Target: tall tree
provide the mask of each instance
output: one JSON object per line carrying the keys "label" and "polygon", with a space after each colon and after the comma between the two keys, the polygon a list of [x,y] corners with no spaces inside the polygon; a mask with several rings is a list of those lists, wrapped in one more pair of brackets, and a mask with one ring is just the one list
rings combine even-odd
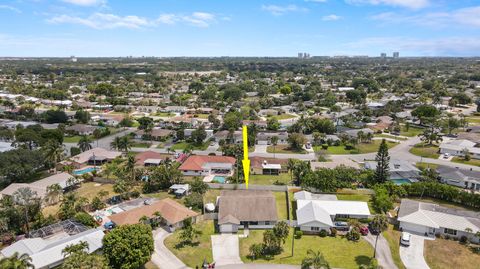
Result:
{"label": "tall tree", "polygon": [[88,150],[92,149],[91,140],[88,136],[84,135],[80,138],[80,139],[77,145],[79,145],[78,146],[82,152],[84,152]]}
{"label": "tall tree", "polygon": [[377,167],[376,168],[374,177],[376,182],[378,183],[382,183],[386,182],[389,178],[389,165],[390,157],[388,151],[388,147],[387,143],[385,139],[383,139],[381,143],[375,159],[377,163]]}
{"label": "tall tree", "polygon": [[330,269],[330,265],[329,264],[323,255],[320,251],[314,251],[310,248],[307,252],[307,256],[302,260],[301,268],[304,269]]}
{"label": "tall tree", "polygon": [[35,268],[33,264],[32,265],[32,260],[30,256],[29,255],[25,253],[21,255],[20,256],[18,252],[15,252],[12,256],[8,257],[5,257],[0,260],[0,268],[5,269],[33,269]]}
{"label": "tall tree", "polygon": [[378,232],[376,236],[375,244],[374,249],[374,254],[373,256],[375,259],[376,255],[376,251],[378,238],[383,231],[387,230],[388,226],[388,221],[386,216],[384,215],[375,215],[371,223],[371,227]]}

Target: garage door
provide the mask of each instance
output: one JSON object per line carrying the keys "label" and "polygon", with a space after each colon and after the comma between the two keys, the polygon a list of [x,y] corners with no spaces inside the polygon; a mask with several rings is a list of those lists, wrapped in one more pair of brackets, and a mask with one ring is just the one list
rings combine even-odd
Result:
{"label": "garage door", "polygon": [[418,234],[423,235],[427,232],[428,232],[428,227],[423,226],[410,223],[401,222],[400,224],[400,228],[407,232],[414,233]]}
{"label": "garage door", "polygon": [[236,226],[231,224],[222,224],[224,225],[220,225],[220,232],[223,233],[230,233],[237,232]]}

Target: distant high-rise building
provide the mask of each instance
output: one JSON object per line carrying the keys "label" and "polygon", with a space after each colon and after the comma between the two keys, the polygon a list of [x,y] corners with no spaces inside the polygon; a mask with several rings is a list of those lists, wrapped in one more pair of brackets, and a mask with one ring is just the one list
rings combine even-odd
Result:
{"label": "distant high-rise building", "polygon": [[303,53],[301,52],[298,53],[298,58],[301,59],[303,58]]}
{"label": "distant high-rise building", "polygon": [[399,58],[399,52],[394,52],[393,54],[393,58]]}
{"label": "distant high-rise building", "polygon": [[386,58],[387,56],[387,54],[385,53],[381,53],[380,57],[382,58]]}
{"label": "distant high-rise building", "polygon": [[301,59],[308,59],[310,58],[310,54],[305,52],[302,53],[301,51],[299,54],[298,52],[298,58]]}

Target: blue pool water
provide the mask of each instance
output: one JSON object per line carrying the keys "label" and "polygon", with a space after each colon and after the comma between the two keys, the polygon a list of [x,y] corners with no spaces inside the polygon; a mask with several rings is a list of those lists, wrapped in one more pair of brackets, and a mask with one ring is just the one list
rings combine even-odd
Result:
{"label": "blue pool water", "polygon": [[397,185],[410,184],[411,184],[411,181],[407,179],[391,179],[392,182]]}
{"label": "blue pool water", "polygon": [[73,171],[73,174],[76,175],[82,175],[86,173],[89,173],[95,170],[99,170],[93,167],[89,167],[87,168],[86,168],[78,170]]}
{"label": "blue pool water", "polygon": [[215,176],[213,179],[213,181],[220,183],[223,183],[221,184],[225,183],[225,177],[221,176]]}

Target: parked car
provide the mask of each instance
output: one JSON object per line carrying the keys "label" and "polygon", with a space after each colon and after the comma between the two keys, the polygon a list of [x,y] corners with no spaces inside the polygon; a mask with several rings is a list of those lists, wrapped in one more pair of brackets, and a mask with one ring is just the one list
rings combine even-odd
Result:
{"label": "parked car", "polygon": [[401,237],[400,244],[407,247],[410,246],[410,242],[411,234],[407,232],[402,232]]}
{"label": "parked car", "polygon": [[370,231],[370,232],[372,235],[376,235],[379,234],[379,231],[372,226],[371,223],[370,223],[368,227]]}
{"label": "parked car", "polygon": [[360,226],[360,231],[361,235],[365,236],[368,235],[369,231],[368,227],[364,226],[362,226],[361,228]]}
{"label": "parked car", "polygon": [[346,222],[334,222],[334,227],[339,231],[349,231],[349,224]]}
{"label": "parked car", "polygon": [[450,156],[450,154],[448,153],[444,153],[443,156],[444,159],[448,159]]}

